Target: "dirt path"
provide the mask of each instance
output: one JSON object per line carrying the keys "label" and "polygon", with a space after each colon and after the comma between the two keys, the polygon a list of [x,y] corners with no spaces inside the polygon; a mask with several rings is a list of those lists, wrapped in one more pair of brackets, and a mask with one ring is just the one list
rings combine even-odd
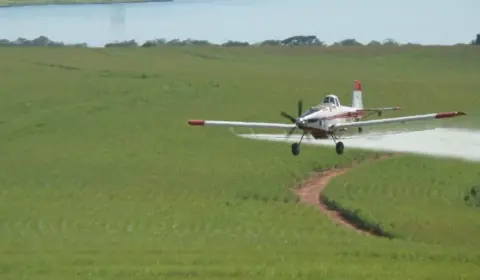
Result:
{"label": "dirt path", "polygon": [[[360,229],[350,222],[342,217],[340,212],[334,210],[330,210],[325,204],[321,202],[321,193],[330,181],[333,178],[344,174],[359,164],[355,163],[351,167],[336,169],[332,169],[322,172],[313,173],[312,176],[295,189],[296,192],[299,197],[301,202],[309,205],[313,205],[334,222],[341,225],[361,233],[373,235],[371,232]],[[368,159],[367,162],[375,161],[387,158],[391,156],[387,155]]]}

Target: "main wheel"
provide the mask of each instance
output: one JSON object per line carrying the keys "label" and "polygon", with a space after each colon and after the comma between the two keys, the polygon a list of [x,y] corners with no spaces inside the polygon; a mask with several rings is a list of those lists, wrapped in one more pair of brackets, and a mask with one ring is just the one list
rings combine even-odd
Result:
{"label": "main wheel", "polygon": [[339,155],[343,154],[344,148],[344,144],[341,142],[337,142],[336,145],[336,151],[338,155]]}
{"label": "main wheel", "polygon": [[361,127],[360,128],[359,126],[358,131],[360,134],[363,132],[363,128]]}
{"label": "main wheel", "polygon": [[300,151],[300,148],[298,143],[293,143],[291,146],[291,150],[293,155],[295,156],[299,155]]}

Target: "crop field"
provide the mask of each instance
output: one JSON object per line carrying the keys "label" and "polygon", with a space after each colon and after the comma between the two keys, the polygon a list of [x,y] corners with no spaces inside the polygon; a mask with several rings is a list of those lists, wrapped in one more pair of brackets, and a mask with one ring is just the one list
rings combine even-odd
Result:
{"label": "crop field", "polygon": [[376,161],[362,163],[344,175],[334,178],[323,193],[331,200],[391,233],[392,239],[363,235],[334,223],[313,207],[300,203],[292,189],[312,171],[347,165],[354,159],[361,160],[376,153],[346,147],[345,154],[339,157],[332,147],[303,146],[300,156],[292,157],[289,144],[248,140],[232,135],[227,128],[189,127],[186,120],[199,118],[250,121],[286,121],[280,115],[281,110],[296,115],[296,101],[302,97],[305,107],[320,102],[325,94],[337,94],[343,103],[350,104],[353,80],[358,78],[363,84],[363,102],[366,107],[403,106],[404,110],[384,116],[459,110],[469,115],[458,119],[433,122],[448,126],[479,127],[480,49],[473,47],[232,48],[191,46],[181,47],[88,49],[74,48],[0,48],[0,279],[260,279],[477,279],[480,274],[480,208],[470,203],[479,197],[471,189],[480,183],[480,163],[403,154]]}

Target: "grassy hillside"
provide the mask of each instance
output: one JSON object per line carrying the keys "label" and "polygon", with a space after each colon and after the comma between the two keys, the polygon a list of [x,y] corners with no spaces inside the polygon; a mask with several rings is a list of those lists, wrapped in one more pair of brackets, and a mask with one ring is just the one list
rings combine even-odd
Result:
{"label": "grassy hillside", "polygon": [[0,48],[1,103],[0,115],[0,279],[73,279],[185,279],[193,276],[199,279],[451,279],[476,279],[480,272],[478,209],[465,207],[456,195],[478,178],[478,165],[410,156],[388,159],[381,163],[369,163],[336,180],[326,191],[330,197],[393,230],[400,238],[392,240],[362,236],[334,225],[314,208],[298,204],[290,188],[312,169],[347,163],[353,158],[364,157],[371,153],[347,148],[340,158],[332,148],[304,146],[300,157],[292,157],[289,144],[252,141],[235,137],[227,129],[188,127],[187,118],[284,121],[280,114],[282,110],[295,114],[297,98],[304,98],[304,104],[319,103],[325,94],[336,93],[344,103],[350,104],[353,79],[363,80],[365,106],[401,105],[406,109],[393,115],[463,109],[470,117],[455,121],[469,127],[479,120],[478,97],[480,66],[477,49],[469,47],[381,48],[346,48],[314,49],[173,47],[149,49],[82,49]]}

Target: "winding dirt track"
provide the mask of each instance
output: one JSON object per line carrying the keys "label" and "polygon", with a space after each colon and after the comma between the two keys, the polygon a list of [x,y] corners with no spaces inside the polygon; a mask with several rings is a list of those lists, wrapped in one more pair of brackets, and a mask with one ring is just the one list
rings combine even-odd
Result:
{"label": "winding dirt track", "polygon": [[[325,204],[321,202],[321,193],[333,177],[342,175],[346,173],[357,165],[359,165],[354,163],[351,167],[336,169],[332,169],[322,172],[313,173],[312,176],[295,189],[295,191],[299,197],[301,203],[315,206],[318,209],[324,214],[328,216],[333,222],[364,234],[373,235],[371,232],[360,229],[341,216],[340,212],[334,210],[330,210]],[[376,161],[390,157],[387,155],[383,155],[376,158],[370,158],[367,162]]]}

